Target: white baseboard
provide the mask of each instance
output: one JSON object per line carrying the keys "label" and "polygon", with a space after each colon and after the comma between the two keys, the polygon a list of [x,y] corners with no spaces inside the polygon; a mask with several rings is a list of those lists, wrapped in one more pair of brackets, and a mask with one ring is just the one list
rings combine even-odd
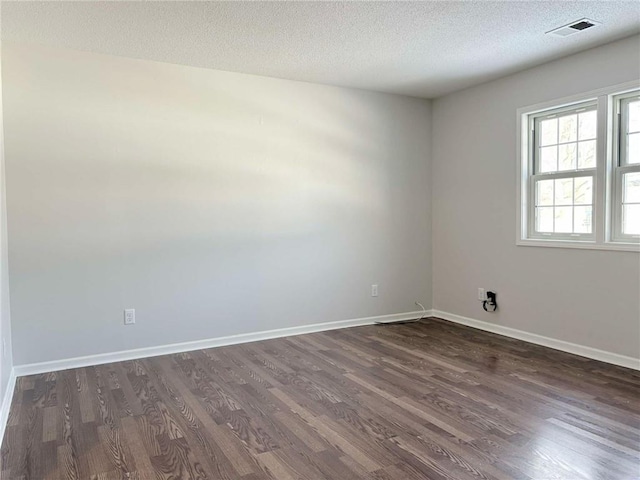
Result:
{"label": "white baseboard", "polygon": [[437,310],[431,310],[431,316],[444,319],[449,321],[497,334],[562,351],[616,365],[626,367],[631,369],[640,370],[640,359],[618,354],[543,336],[495,324],[450,313]]}
{"label": "white baseboard", "polygon": [[15,376],[31,375],[76,368],[177,353],[270,339],[358,326],[409,320],[423,316],[423,311],[419,311],[331,322],[278,329],[195,341],[100,354],[58,360],[46,362],[18,365],[14,366]]}
{"label": "white baseboard", "polygon": [[7,389],[0,408],[0,444],[4,438],[4,434],[6,429],[11,403],[13,398],[16,385],[16,376],[15,369],[12,368],[8,382]]}

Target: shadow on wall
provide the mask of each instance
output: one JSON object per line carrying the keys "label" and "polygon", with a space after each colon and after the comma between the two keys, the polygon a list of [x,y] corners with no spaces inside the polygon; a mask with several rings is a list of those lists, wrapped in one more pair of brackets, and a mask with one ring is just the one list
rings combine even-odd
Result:
{"label": "shadow on wall", "polygon": [[[28,173],[33,199],[20,214],[39,219],[31,226],[71,236],[72,243],[81,242],[86,225],[100,223],[114,232],[110,242],[139,244],[230,237],[304,235],[322,230],[327,224],[347,223],[361,216],[367,219],[385,214],[385,183],[383,165],[363,160],[385,154],[382,139],[348,132],[322,119],[345,118],[360,133],[369,129],[366,111],[360,116],[338,104],[318,105],[322,114],[305,115],[303,107],[286,110],[281,100],[269,101],[269,95],[255,97],[256,103],[239,96],[238,89],[207,90],[209,98],[193,98],[189,93],[195,86],[186,85],[172,90],[172,96],[163,91],[149,93],[149,88],[134,89],[129,81],[123,94],[95,95],[103,89],[114,91],[114,85],[88,84],[81,93],[57,83],[61,88],[52,99],[43,91],[33,101],[43,106],[37,120],[27,113],[21,120],[29,123],[29,136],[48,140],[32,147],[29,155],[39,159],[37,167]],[[27,238],[37,239],[40,233],[33,230]]]}

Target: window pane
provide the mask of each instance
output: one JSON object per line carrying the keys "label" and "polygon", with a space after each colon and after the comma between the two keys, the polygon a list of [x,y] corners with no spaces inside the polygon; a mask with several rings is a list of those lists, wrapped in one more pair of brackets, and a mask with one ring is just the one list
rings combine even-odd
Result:
{"label": "window pane", "polygon": [[640,101],[629,102],[628,107],[629,108],[628,115],[629,121],[628,128],[628,132],[640,132]]}
{"label": "window pane", "polygon": [[590,177],[580,177],[575,179],[574,186],[574,204],[588,204],[592,204],[593,197],[592,190],[592,185],[593,179]]}
{"label": "window pane", "polygon": [[596,140],[592,140],[588,141],[579,142],[578,147],[578,169],[595,168],[596,164]]}
{"label": "window pane", "polygon": [[576,169],[576,146],[575,142],[570,144],[559,145],[559,159],[558,170],[562,171],[567,170],[572,170]]}
{"label": "window pane", "polygon": [[559,118],[559,143],[575,141],[577,137],[577,115],[573,114],[574,115],[569,115]]}
{"label": "window pane", "polygon": [[581,140],[592,139],[596,138],[597,124],[597,112],[594,110],[585,112],[579,114],[579,139]]}
{"label": "window pane", "polygon": [[592,233],[592,206],[575,206],[574,209],[574,233]]}
{"label": "window pane", "polygon": [[552,206],[554,202],[554,180],[546,180],[537,182],[536,205],[547,205]]}
{"label": "window pane", "polygon": [[640,203],[640,172],[635,172],[629,173],[623,175],[624,192],[623,201],[625,203]]}
{"label": "window pane", "polygon": [[628,205],[624,205],[623,210],[623,234],[636,235],[640,234],[640,204],[630,204]]}
{"label": "window pane", "polygon": [[555,233],[572,233],[573,229],[573,218],[572,220],[573,207],[569,206],[570,207],[555,207]]}
{"label": "window pane", "polygon": [[629,164],[636,164],[640,163],[640,133],[636,133],[628,135],[628,147],[626,161]]}
{"label": "window pane", "polygon": [[539,171],[543,173],[546,172],[553,172],[557,171],[557,146],[552,146],[550,147],[544,147],[540,149],[540,162]]}
{"label": "window pane", "polygon": [[536,207],[536,231],[544,233],[553,233],[553,207]]}
{"label": "window pane", "polygon": [[566,179],[559,179],[555,180],[555,205],[571,205],[573,202],[573,178],[568,178]]}
{"label": "window pane", "polygon": [[557,144],[557,130],[558,122],[557,118],[553,118],[555,119],[545,120],[540,122],[540,131],[541,129],[540,144],[541,146],[546,145]]}

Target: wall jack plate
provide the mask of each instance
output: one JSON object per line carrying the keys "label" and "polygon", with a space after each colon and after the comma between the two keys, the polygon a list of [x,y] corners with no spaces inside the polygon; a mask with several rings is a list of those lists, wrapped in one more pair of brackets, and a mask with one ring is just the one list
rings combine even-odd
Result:
{"label": "wall jack plate", "polygon": [[135,309],[125,309],[124,312],[124,324],[126,325],[130,325],[135,324]]}

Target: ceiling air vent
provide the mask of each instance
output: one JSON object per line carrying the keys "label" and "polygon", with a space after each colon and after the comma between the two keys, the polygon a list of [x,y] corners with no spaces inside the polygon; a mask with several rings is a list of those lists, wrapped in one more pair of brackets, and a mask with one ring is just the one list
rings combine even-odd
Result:
{"label": "ceiling air vent", "polygon": [[580,32],[596,26],[600,25],[600,22],[584,18],[560,27],[547,32],[545,33],[552,35],[562,37],[566,37]]}

